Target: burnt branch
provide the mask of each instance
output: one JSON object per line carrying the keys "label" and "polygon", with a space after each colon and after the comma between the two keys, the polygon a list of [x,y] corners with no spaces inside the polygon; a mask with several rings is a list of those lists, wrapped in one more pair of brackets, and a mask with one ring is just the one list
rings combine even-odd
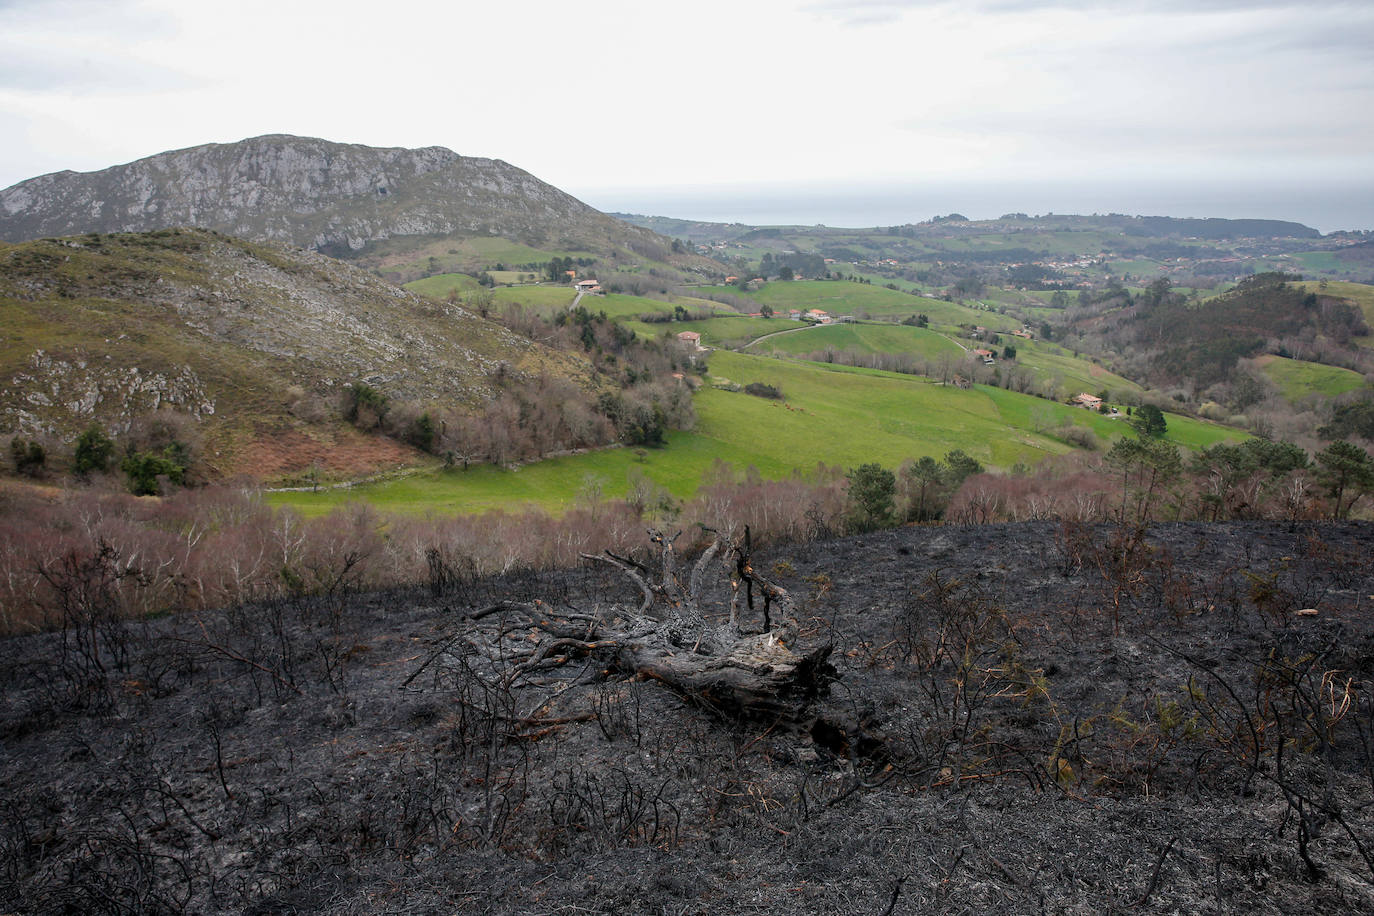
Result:
{"label": "burnt branch", "polygon": [[[801,722],[835,673],[827,660],[833,646],[827,644],[800,651],[792,643],[797,630],[792,599],[785,590],[753,570],[747,529],[743,541],[732,544],[719,533],[695,563],[685,585],[679,575],[675,544],[679,536],[650,530],[649,541],[658,549],[657,571],[629,557],[614,554],[584,555],[589,561],[606,563],[622,571],[643,597],[638,606],[615,604],[589,612],[540,602],[504,602],[466,615],[461,630],[438,647],[403,684],[409,687],[425,669],[446,664],[444,659],[479,659],[487,681],[502,690],[568,687],[572,662],[583,662],[583,673],[570,675],[578,683],[589,677],[638,677],[656,681],[693,702],[723,716]],[[724,553],[736,599],[742,583],[751,597],[756,590],[764,601],[764,633],[743,630],[734,599],[727,623],[703,607],[706,571]]]}

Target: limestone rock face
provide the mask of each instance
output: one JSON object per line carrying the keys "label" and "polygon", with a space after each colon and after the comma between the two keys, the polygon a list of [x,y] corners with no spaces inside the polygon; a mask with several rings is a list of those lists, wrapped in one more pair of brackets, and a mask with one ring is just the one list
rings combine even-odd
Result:
{"label": "limestone rock face", "polygon": [[278,241],[337,255],[359,250],[369,242],[402,236],[466,233],[497,235],[536,242],[581,234],[604,234],[608,226],[626,227],[524,171],[499,160],[461,156],[445,148],[379,148],[283,135],[268,135],[227,144],[212,144],[164,153],[91,173],[58,172],[36,177],[0,191],[0,239],[12,241],[87,233],[136,232],[191,225],[249,239]]}
{"label": "limestone rock face", "polygon": [[271,430],[330,422],[338,413],[331,405],[348,385],[365,381],[396,402],[479,409],[500,391],[493,377],[547,372],[582,382],[587,363],[549,350],[454,303],[436,302],[397,288],[358,267],[318,253],[271,243],[249,242],[203,230],[171,229],[149,232],[35,240],[0,249],[0,435],[52,436],[68,442],[93,422],[120,434],[139,418],[170,410],[210,430],[233,427],[239,440],[273,436]]}

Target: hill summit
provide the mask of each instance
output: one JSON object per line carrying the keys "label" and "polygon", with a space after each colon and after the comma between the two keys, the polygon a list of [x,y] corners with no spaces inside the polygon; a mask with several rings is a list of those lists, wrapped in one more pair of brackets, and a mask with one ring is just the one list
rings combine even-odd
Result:
{"label": "hill summit", "polygon": [[163,153],[90,173],[60,171],[23,181],[0,192],[0,239],[11,241],[88,233],[143,232],[178,226],[197,226],[244,238],[282,242],[338,256],[361,251],[369,242],[407,236],[492,235],[534,244],[616,240],[624,243],[646,232],[605,215],[525,171],[500,160],[462,156],[446,148],[380,148],[275,133],[227,144],[209,144]]}

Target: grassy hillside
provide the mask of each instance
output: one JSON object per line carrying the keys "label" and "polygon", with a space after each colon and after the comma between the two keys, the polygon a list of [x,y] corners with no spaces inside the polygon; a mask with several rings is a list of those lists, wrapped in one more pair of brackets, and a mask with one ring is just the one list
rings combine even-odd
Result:
{"label": "grassy hillside", "polygon": [[550,315],[558,311],[567,309],[571,304],[575,296],[575,291],[567,286],[519,286],[521,287],[499,288],[492,290],[492,296],[495,303],[502,304],[509,303],[523,306],[544,315]]}
{"label": "grassy hillside", "polygon": [[657,337],[667,333],[676,334],[689,331],[701,333],[703,346],[734,348],[740,347],[763,335],[791,328],[802,327],[801,323],[783,319],[750,318],[736,314],[724,317],[663,323],[648,323],[630,320],[621,323],[644,337]]}
{"label": "grassy hillside", "polygon": [[1348,369],[1270,355],[1265,355],[1256,359],[1267,377],[1276,384],[1282,397],[1291,402],[1297,402],[1313,396],[1329,398],[1365,387],[1366,383],[1363,375]]}
{"label": "grassy hillside", "polygon": [[[1050,342],[1004,337],[1004,343],[1015,346],[1017,354],[1014,365],[1033,373],[1036,378],[1051,381],[1058,380],[1060,387],[1066,390],[1070,396],[1079,392],[1096,393],[1104,389],[1118,394],[1142,391],[1141,386],[1133,381],[1110,371],[1086,357],[1076,356],[1060,345]],[[1002,365],[1009,365],[1005,360]]]}
{"label": "grassy hillside", "polygon": [[848,324],[809,326],[801,331],[765,338],[749,349],[756,353],[803,354],[827,349],[846,350],[867,354],[886,354],[909,353],[923,359],[936,359],[943,355],[965,357],[965,350],[944,335],[927,329],[898,325]]}
{"label": "grassy hillside", "polygon": [[348,385],[364,381],[393,400],[477,408],[494,394],[491,375],[501,363],[514,373],[588,376],[585,363],[534,344],[464,310],[399,290],[356,268],[317,254],[246,242],[199,230],[167,230],[151,233],[44,240],[0,248],[0,431],[49,436],[68,443],[92,421],[117,434],[156,411],[184,414],[204,439],[202,459],[215,474],[250,473],[270,477],[317,463],[345,474],[416,459],[403,447],[359,435],[339,420],[338,397]]}
{"label": "grassy hillside", "polygon": [[[875,461],[894,468],[907,459],[962,449],[990,467],[1007,468],[1072,450],[1053,433],[1066,423],[1090,429],[1104,443],[1130,432],[1123,422],[1046,400],[986,386],[962,390],[911,376],[717,351],[711,358],[711,371],[717,382],[763,382],[781,389],[784,400],[771,400],[719,389],[705,389],[696,396],[698,423],[693,433],[673,433],[665,450],[613,449],[549,460],[515,470],[491,468],[433,472],[347,490],[271,494],[271,501],[317,515],[348,501],[363,500],[383,508],[416,514],[462,512],[530,504],[557,511],[592,492],[608,497],[622,496],[629,490],[631,477],[643,476],[679,497],[691,496],[716,458],[777,478],[824,463],[848,467]],[[1193,449],[1243,435],[1234,430],[1170,414],[1168,439]]]}
{"label": "grassy hillside", "polygon": [[461,273],[445,273],[431,276],[406,283],[403,288],[430,298],[445,299],[452,294],[461,295],[476,292],[481,288],[474,276]]}

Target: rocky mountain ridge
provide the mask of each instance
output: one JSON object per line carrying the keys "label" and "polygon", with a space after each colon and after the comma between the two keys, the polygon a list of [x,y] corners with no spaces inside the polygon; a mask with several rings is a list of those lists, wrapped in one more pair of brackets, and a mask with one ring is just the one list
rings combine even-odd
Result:
{"label": "rocky mountain ridge", "polygon": [[12,241],[95,232],[142,232],[177,226],[203,227],[244,238],[282,242],[335,255],[359,252],[370,242],[404,236],[493,235],[533,244],[652,237],[652,233],[619,222],[522,170],[500,160],[462,156],[445,148],[381,148],[285,135],[266,135],[232,143],[204,145],[166,152],[90,173],[63,171],[32,178],[0,191],[0,239]]}

